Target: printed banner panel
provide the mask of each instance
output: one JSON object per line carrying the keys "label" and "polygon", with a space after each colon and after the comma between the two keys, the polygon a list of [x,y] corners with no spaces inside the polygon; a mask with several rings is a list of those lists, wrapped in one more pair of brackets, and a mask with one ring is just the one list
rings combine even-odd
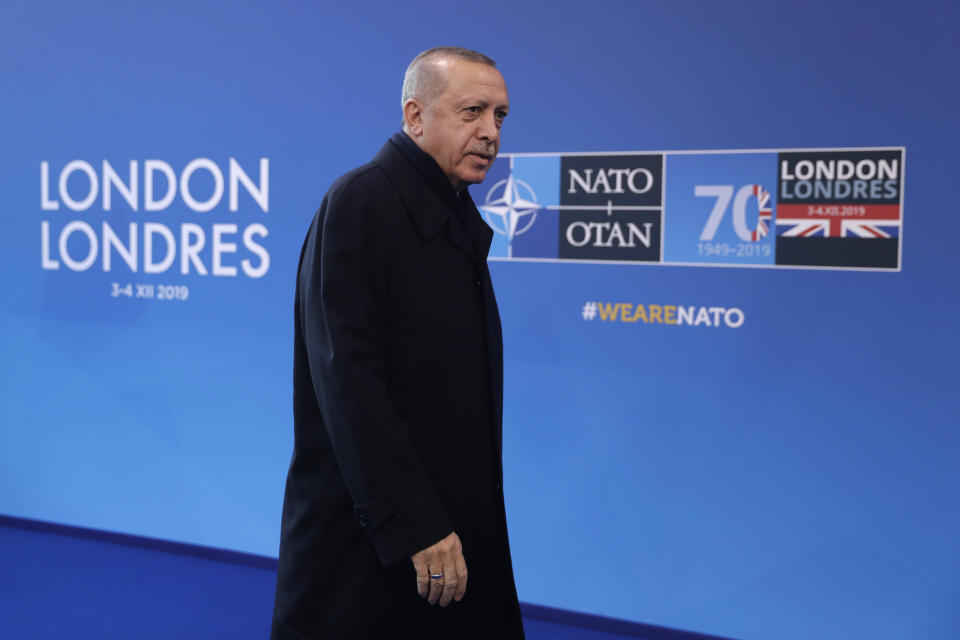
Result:
{"label": "printed banner panel", "polygon": [[861,149],[685,151],[647,153],[503,154],[498,158],[484,186],[473,188],[478,207],[495,234],[489,257],[494,260],[606,262],[671,265],[900,270],[904,148]]}

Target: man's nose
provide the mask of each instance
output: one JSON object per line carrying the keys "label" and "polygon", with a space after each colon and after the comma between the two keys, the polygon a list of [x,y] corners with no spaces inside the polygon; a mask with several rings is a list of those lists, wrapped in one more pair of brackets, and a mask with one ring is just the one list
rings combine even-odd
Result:
{"label": "man's nose", "polygon": [[496,125],[496,117],[494,112],[490,110],[481,120],[481,125],[478,134],[481,139],[491,141],[496,140],[499,134],[499,130]]}

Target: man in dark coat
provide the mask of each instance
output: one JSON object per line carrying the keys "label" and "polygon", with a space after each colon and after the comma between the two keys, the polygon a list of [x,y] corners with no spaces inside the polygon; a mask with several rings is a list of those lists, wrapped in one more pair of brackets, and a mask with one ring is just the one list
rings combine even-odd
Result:
{"label": "man in dark coat", "polygon": [[295,445],[285,491],[272,637],[276,639],[432,638],[523,639],[523,632],[509,551],[502,488],[502,347],[499,315],[486,262],[492,232],[483,222],[465,186],[483,181],[498,151],[500,129],[509,106],[505,84],[491,59],[470,50],[444,47],[423,52],[408,67],[403,90],[403,131],[393,135],[371,162],[344,175],[331,186],[310,227],[301,254],[296,291],[294,382]]}

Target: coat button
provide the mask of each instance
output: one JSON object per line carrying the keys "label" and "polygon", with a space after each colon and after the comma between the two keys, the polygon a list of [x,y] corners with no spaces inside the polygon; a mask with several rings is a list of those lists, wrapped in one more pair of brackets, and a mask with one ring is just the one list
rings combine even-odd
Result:
{"label": "coat button", "polygon": [[357,517],[358,522],[361,527],[365,527],[368,525],[368,521],[367,517],[363,514],[359,514]]}

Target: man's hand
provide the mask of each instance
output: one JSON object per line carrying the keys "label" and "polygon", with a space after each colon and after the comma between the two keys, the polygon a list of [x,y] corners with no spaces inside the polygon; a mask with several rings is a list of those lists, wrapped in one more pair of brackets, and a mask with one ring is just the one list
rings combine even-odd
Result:
{"label": "man's hand", "polygon": [[[420,597],[428,597],[428,601],[431,605],[439,602],[441,607],[445,607],[453,600],[460,601],[464,595],[467,583],[467,570],[462,551],[461,542],[455,531],[442,540],[418,552],[411,557],[416,573],[417,588]],[[442,578],[434,579],[430,576],[442,574]]]}

